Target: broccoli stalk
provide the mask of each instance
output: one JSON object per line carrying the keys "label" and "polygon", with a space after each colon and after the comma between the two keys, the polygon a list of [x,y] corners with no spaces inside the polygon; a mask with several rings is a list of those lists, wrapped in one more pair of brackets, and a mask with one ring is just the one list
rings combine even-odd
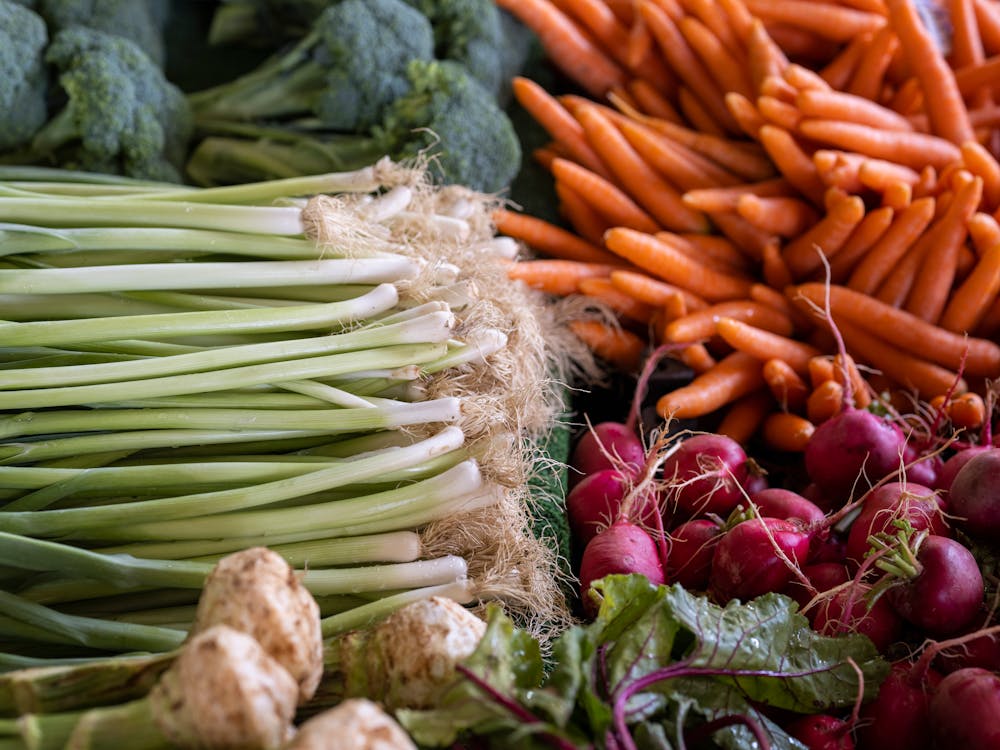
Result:
{"label": "broccoli stalk", "polygon": [[345,0],[326,9],[316,20],[311,31],[290,50],[231,82],[189,95],[197,119],[249,121],[292,119],[315,116],[333,130],[363,131],[379,121],[385,108],[410,88],[405,71],[410,60],[429,60],[433,57],[434,39],[430,23],[423,15],[402,0]]}
{"label": "broccoli stalk", "polygon": [[0,151],[15,149],[26,144],[47,119],[46,95],[47,77],[43,54],[48,41],[46,26],[41,18],[31,10],[9,0],[0,0]]}
{"label": "broccoli stalk", "polygon": [[465,185],[480,191],[494,192],[507,186],[520,167],[521,156],[519,141],[510,121],[491,96],[461,65],[448,61],[413,60],[406,67],[407,92],[393,101],[380,121],[365,133],[352,135],[323,127],[314,121],[272,126],[205,121],[200,124],[212,134],[197,146],[188,164],[188,175],[200,184],[226,184],[329,171],[347,171],[370,164],[385,154],[399,161],[425,155],[431,157],[430,169],[442,182]]}

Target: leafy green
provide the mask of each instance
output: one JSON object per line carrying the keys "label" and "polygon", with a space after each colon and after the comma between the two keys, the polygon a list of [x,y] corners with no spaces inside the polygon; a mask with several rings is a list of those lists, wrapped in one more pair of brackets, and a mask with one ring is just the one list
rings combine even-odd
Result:
{"label": "leafy green", "polygon": [[732,750],[754,747],[753,724],[767,737],[772,749],[801,750],[804,746],[761,713],[765,706],[809,714],[851,706],[857,698],[861,673],[865,698],[871,698],[889,669],[869,639],[860,635],[825,637],[813,631],[790,598],[770,593],[744,604],[735,601],[721,607],[678,586],[655,586],[642,576],[610,576],[594,584],[603,599],[595,622],[566,630],[553,644],[553,669],[543,677],[541,657],[531,638],[516,629],[499,609],[491,609],[487,634],[464,666],[466,676],[433,711],[400,711],[398,718],[420,744],[443,747],[467,735],[475,735],[491,746],[526,748],[644,747],[669,749],[702,733],[712,746]]}

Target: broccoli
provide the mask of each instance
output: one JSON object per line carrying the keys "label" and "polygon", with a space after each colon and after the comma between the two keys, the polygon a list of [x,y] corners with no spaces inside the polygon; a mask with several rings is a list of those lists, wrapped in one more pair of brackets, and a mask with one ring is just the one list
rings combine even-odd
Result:
{"label": "broccoli", "polygon": [[324,128],[314,121],[302,121],[282,126],[265,126],[243,123],[202,123],[214,134],[200,143],[188,164],[188,175],[199,184],[220,184],[361,168],[386,155],[400,161],[425,153],[432,156],[430,168],[440,182],[465,185],[484,192],[494,192],[506,187],[520,168],[521,154],[519,141],[510,121],[487,91],[460,65],[451,61],[413,60],[407,67],[408,91],[389,106],[383,119],[366,133],[350,135]]}
{"label": "broccoli", "polygon": [[165,57],[163,4],[156,0],[35,0],[37,11],[47,23],[52,34],[71,26],[81,25],[128,38],[142,48],[161,68],[164,64]]}
{"label": "broccoli", "polygon": [[28,142],[47,119],[47,76],[43,51],[48,43],[47,29],[42,19],[29,8],[8,0],[0,0],[0,151],[18,148]]}
{"label": "broccoli", "polygon": [[380,120],[386,107],[409,89],[405,68],[412,59],[429,60],[433,57],[433,32],[427,18],[401,0],[345,0],[324,10],[308,34],[290,50],[231,82],[189,95],[197,120],[214,119],[256,121],[316,116],[328,127],[343,131],[364,131]]}
{"label": "broccoli", "polygon": [[73,169],[123,175],[138,178],[178,182],[192,131],[191,113],[183,93],[165,79],[162,72],[138,46],[124,38],[81,26],[76,26],[57,32],[46,52],[44,60],[58,71],[58,81],[66,98],[64,106],[40,129],[31,142],[30,153],[22,154],[20,162],[48,164]]}
{"label": "broccoli", "polygon": [[222,0],[213,13],[208,36],[209,44],[222,45],[238,42],[255,46],[276,47],[289,40],[296,40],[306,35],[319,15],[336,0]]}

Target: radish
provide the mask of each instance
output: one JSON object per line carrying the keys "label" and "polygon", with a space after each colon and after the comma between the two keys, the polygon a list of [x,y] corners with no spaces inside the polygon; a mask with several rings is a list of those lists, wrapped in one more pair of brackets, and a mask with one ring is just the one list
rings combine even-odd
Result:
{"label": "radish", "polygon": [[980,453],[992,449],[988,445],[975,445],[966,447],[958,451],[944,462],[938,474],[932,487],[944,493],[949,493],[954,480],[958,473],[968,461]]}
{"label": "radish", "polygon": [[838,590],[818,604],[811,613],[811,622],[815,630],[825,635],[838,635],[850,632],[858,633],[868,637],[880,653],[885,653],[891,645],[899,639],[903,628],[902,618],[884,598],[879,598],[871,605],[867,599],[868,587],[860,584],[846,587]]}
{"label": "radish", "polygon": [[850,575],[845,565],[838,562],[824,562],[804,565],[801,571],[813,588],[809,589],[804,582],[797,577],[792,578],[782,592],[793,599],[803,608],[812,600],[817,593],[826,592],[849,581]]}
{"label": "radish", "polygon": [[890,530],[894,521],[905,518],[915,530],[928,530],[937,535],[945,535],[949,533],[943,514],[945,503],[935,491],[923,485],[898,482],[889,482],[872,491],[865,500],[861,512],[853,522],[847,538],[846,557],[859,565],[869,553],[869,536]]}
{"label": "radish", "polygon": [[939,455],[934,453],[921,456],[920,450],[908,441],[903,449],[903,462],[905,466],[905,478],[908,483],[916,483],[932,487],[936,485],[938,476],[943,468],[943,462]]}
{"label": "radish", "polygon": [[858,750],[927,750],[930,746],[930,726],[929,707],[932,694],[942,678],[935,670],[917,670],[911,661],[904,660],[893,663],[889,673],[880,685],[876,698],[862,707],[857,726]]}
{"label": "radish", "polygon": [[961,525],[972,535],[992,540],[1000,540],[1000,457],[1000,449],[992,448],[978,453],[968,460],[955,477],[949,493],[949,506]]}
{"label": "radish", "polygon": [[761,515],[788,520],[796,520],[806,525],[820,524],[826,519],[825,513],[817,505],[798,493],[783,488],[770,488],[755,493],[750,496],[751,501],[758,506]]}
{"label": "radish", "polygon": [[855,744],[850,735],[851,724],[841,719],[827,714],[816,714],[803,717],[784,727],[790,735],[804,744],[811,750],[855,750]]}
{"label": "radish", "polygon": [[981,628],[978,624],[973,627],[967,627],[969,638],[961,643],[943,649],[937,654],[935,662],[939,670],[946,673],[969,667],[977,667],[1000,672],[1000,635],[994,631],[975,636]]}
{"label": "radish", "polygon": [[[598,471],[583,478],[566,496],[567,512],[574,540],[582,549],[603,528],[611,524],[613,520],[619,517],[623,502],[635,480],[618,469],[609,468]],[[656,516],[659,512],[656,496],[652,489],[642,490],[634,502],[634,507],[630,512],[630,519],[640,525],[651,528],[657,528]]]}
{"label": "radish", "polygon": [[640,574],[645,576],[654,584],[664,584],[666,580],[658,546],[652,537],[642,528],[620,518],[593,537],[583,551],[580,567],[580,589],[585,610],[592,616],[597,613],[598,603],[590,593],[591,583],[611,574]]}
{"label": "radish", "polygon": [[570,457],[570,464],[577,472],[571,472],[570,484],[574,485],[584,477],[605,469],[615,468],[638,475],[646,462],[646,451],[635,431],[622,423],[607,421],[595,425],[578,440]]}
{"label": "radish", "polygon": [[716,546],[710,573],[709,589],[716,602],[724,603],[732,599],[748,600],[768,592],[779,591],[786,586],[792,574],[788,564],[800,565],[806,561],[810,542],[809,535],[790,521],[764,517],[742,521],[723,534]]}
{"label": "radish", "polygon": [[915,555],[908,549],[896,549],[875,564],[903,581],[886,590],[885,597],[902,618],[932,635],[954,634],[970,623],[979,611],[984,598],[984,581],[976,560],[970,551],[960,543],[950,538],[931,534],[917,540]]}
{"label": "radish", "polygon": [[744,498],[743,486],[749,475],[748,458],[742,446],[732,438],[716,434],[697,434],[685,439],[662,463],[663,478],[672,484],[672,495],[679,509],[691,514],[704,513],[714,513],[725,516],[733,510]]}
{"label": "radish", "polygon": [[721,529],[719,523],[712,520],[699,518],[686,521],[675,528],[669,535],[670,543],[667,561],[667,572],[668,579],[692,590],[703,590],[707,588],[716,543],[720,539]]}
{"label": "radish", "polygon": [[929,706],[929,722],[936,748],[960,748],[964,750],[995,750],[1000,747],[1000,675],[985,669],[969,667],[951,673],[943,678],[934,693]]}

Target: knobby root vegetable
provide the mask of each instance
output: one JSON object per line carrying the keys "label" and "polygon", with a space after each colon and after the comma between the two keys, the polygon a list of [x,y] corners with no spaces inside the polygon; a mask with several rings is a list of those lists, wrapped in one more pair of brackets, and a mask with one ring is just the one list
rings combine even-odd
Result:
{"label": "knobby root vegetable", "polygon": [[374,702],[364,698],[346,699],[337,706],[312,717],[300,725],[293,739],[284,750],[416,750],[415,744],[397,722]]}

